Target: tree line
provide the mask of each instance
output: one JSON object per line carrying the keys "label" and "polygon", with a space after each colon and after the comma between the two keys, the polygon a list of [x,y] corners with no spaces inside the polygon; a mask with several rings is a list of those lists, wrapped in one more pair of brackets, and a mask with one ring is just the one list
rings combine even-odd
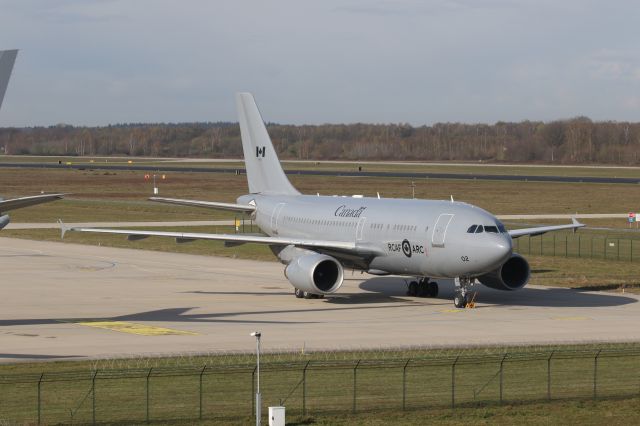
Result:
{"label": "tree line", "polygon": [[[374,160],[528,162],[570,164],[640,164],[640,123],[606,121],[595,122],[584,116],[571,119],[547,122],[522,121],[487,124],[441,123],[416,127],[406,124],[362,124],[287,125],[270,123],[268,129],[280,158],[302,160]],[[0,153],[63,156],[109,156],[113,155],[167,157],[239,158],[242,154],[238,123],[216,122],[212,123],[146,124],[142,123],[92,127],[56,126],[0,129]]]}

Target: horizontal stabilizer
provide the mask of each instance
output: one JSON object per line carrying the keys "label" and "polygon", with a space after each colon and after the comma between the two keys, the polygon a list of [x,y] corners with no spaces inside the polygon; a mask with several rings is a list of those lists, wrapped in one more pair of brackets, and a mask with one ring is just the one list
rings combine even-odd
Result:
{"label": "horizontal stabilizer", "polygon": [[155,197],[150,197],[149,200],[151,201],[170,204],[198,207],[230,211],[250,213],[255,211],[255,206],[249,204],[245,205],[229,203],[216,202],[193,200],[179,199]]}

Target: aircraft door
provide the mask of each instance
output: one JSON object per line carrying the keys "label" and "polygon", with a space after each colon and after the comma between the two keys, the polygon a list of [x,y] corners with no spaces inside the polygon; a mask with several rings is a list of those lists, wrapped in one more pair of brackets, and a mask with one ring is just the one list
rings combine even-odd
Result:
{"label": "aircraft door", "polygon": [[432,247],[445,247],[445,242],[446,232],[449,225],[454,215],[452,214],[441,214],[438,218],[433,232],[432,239]]}
{"label": "aircraft door", "polygon": [[356,229],[356,241],[359,241],[363,239],[364,228],[366,220],[365,216],[364,218],[359,218]]}
{"label": "aircraft door", "polygon": [[273,211],[271,218],[271,229],[273,234],[276,235],[278,234],[278,219],[283,208],[284,208],[285,204],[286,203],[278,203]]}

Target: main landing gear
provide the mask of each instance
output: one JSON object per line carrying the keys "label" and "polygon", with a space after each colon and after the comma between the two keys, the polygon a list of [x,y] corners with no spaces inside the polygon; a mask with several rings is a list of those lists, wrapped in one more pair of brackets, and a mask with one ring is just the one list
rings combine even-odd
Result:
{"label": "main landing gear", "polygon": [[407,295],[413,297],[428,297],[433,298],[437,297],[438,293],[438,286],[437,282],[430,282],[428,278],[421,278],[417,281],[411,281],[408,286]]}
{"label": "main landing gear", "polygon": [[324,298],[324,295],[320,294],[315,294],[305,291],[297,289],[294,289],[294,294],[296,298],[313,299],[320,299]]}
{"label": "main landing gear", "polygon": [[471,298],[470,290],[474,283],[474,280],[467,277],[459,277],[454,280],[455,287],[454,294],[454,306],[457,308],[461,308],[472,307],[475,303],[472,297]]}

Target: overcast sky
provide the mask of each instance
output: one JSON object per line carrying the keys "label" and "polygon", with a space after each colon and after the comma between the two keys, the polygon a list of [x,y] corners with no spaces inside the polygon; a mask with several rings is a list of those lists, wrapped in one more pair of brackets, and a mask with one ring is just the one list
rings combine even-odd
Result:
{"label": "overcast sky", "polygon": [[297,124],[367,122],[372,123],[405,122],[417,125],[446,121],[477,122],[548,120],[585,115],[596,120],[640,121],[640,1],[539,0],[400,0],[396,1],[304,0],[222,0],[0,0],[0,49],[20,48],[0,116],[0,126],[23,126],[56,124],[93,125],[128,122],[235,121],[234,92],[253,91],[266,121]]}

